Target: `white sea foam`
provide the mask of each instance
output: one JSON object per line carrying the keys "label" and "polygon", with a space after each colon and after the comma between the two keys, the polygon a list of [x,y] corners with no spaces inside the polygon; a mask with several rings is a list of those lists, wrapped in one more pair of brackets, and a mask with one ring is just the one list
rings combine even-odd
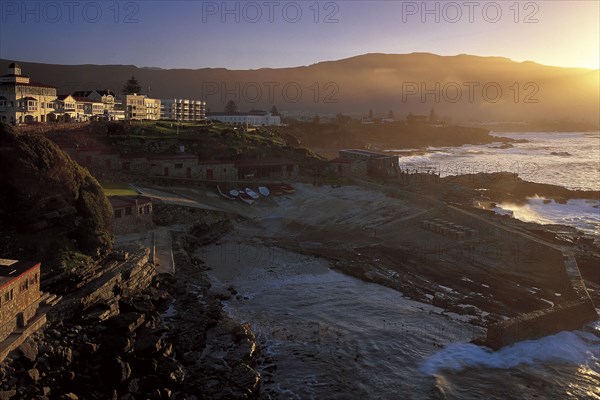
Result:
{"label": "white sea foam", "polygon": [[434,375],[443,370],[460,371],[467,368],[478,367],[508,369],[523,364],[537,364],[549,362],[556,362],[577,365],[587,365],[593,368],[597,368],[597,364],[600,360],[599,348],[600,344],[600,339],[592,333],[577,331],[563,332],[536,340],[519,342],[495,352],[487,348],[468,343],[456,343],[452,344],[428,358],[419,366],[419,371],[427,375]]}
{"label": "white sea foam", "polygon": [[564,204],[557,203],[553,201],[548,202],[546,199],[537,197],[528,199],[528,203],[524,205],[518,205],[507,203],[500,204],[496,212],[503,211],[511,211],[514,217],[523,221],[534,222],[542,224],[560,224],[573,226],[585,232],[595,235],[600,234],[600,202],[596,200],[588,200],[578,199],[570,200]]}

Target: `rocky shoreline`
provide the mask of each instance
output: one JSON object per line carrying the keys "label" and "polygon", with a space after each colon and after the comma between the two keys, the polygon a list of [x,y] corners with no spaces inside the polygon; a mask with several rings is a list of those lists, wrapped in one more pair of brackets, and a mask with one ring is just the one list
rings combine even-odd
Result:
{"label": "rocky shoreline", "polygon": [[[129,248],[133,258],[142,254],[132,271],[121,272],[116,279],[110,275],[101,286],[102,276],[90,283],[94,287],[71,295],[50,312],[46,328],[33,336],[0,364],[0,400],[25,398],[46,399],[254,399],[259,397],[260,376],[253,368],[258,350],[254,335],[247,325],[242,325],[224,315],[218,295],[210,291],[210,284],[200,260],[191,260],[187,253],[197,246],[210,243],[231,228],[226,217],[218,216],[209,222],[194,226],[190,233],[176,236],[173,249],[179,273],[175,276],[165,274],[155,275],[153,265],[147,262],[147,250]],[[105,294],[108,287],[111,295]]]}
{"label": "rocky shoreline", "polygon": [[[541,287],[532,297],[532,282],[514,281],[512,277],[494,278],[505,283],[489,285],[492,276],[474,267],[466,280],[464,269],[456,269],[448,260],[432,259],[422,263],[423,252],[408,245],[395,247],[377,246],[368,237],[354,242],[345,230],[310,231],[290,215],[281,239],[259,233],[267,227],[280,229],[279,223],[264,226],[252,220],[226,213],[162,205],[156,208],[158,225],[185,224],[189,227],[184,234],[172,232],[173,252],[177,273],[156,275],[146,250],[128,247],[117,251],[94,267],[80,271],[72,290],[49,316],[48,326],[29,340],[0,365],[0,399],[36,398],[42,399],[268,399],[272,393],[261,393],[261,382],[271,383],[270,372],[277,368],[272,359],[261,353],[257,339],[249,325],[232,319],[224,311],[221,301],[233,298],[245,300],[235,287],[213,288],[207,273],[210,269],[201,256],[203,246],[221,243],[226,234],[240,230],[240,239],[327,259],[333,268],[363,280],[394,288],[413,300],[434,305],[474,325],[484,327],[527,312],[547,307],[545,300],[550,298],[558,305],[569,300],[568,294],[554,298],[556,288]],[[600,254],[597,244],[573,228],[526,223],[488,211],[471,209],[472,202],[480,193],[466,189],[460,196],[453,184],[436,184],[435,189],[448,194],[447,199],[499,224],[524,231],[545,241],[571,247],[593,301],[600,304],[600,275],[596,267]],[[300,199],[297,217],[312,208],[310,201]],[[320,237],[328,239],[316,247],[306,247],[307,240],[318,241]],[[290,199],[285,207],[298,207],[298,200]],[[380,201],[384,204],[394,195],[381,194]],[[354,224],[362,229],[363,222],[357,220]],[[389,209],[381,214],[391,218]]]}

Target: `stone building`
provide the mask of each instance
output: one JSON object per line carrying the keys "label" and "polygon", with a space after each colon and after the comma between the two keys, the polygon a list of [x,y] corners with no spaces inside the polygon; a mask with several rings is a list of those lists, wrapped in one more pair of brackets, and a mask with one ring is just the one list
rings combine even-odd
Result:
{"label": "stone building", "polygon": [[234,162],[238,172],[238,179],[243,180],[247,179],[276,180],[296,179],[299,175],[299,165],[293,161],[285,159],[247,159]]}
{"label": "stone building", "polygon": [[365,160],[346,158],[337,158],[331,161],[335,169],[335,174],[342,177],[348,178],[363,177],[367,175],[367,161]]}
{"label": "stone building", "polygon": [[197,179],[205,180],[228,181],[232,181],[237,180],[238,172],[234,161],[228,161],[209,160],[205,161],[198,161],[197,173],[194,177]]}
{"label": "stone building", "polygon": [[364,160],[367,164],[367,173],[371,176],[395,176],[399,170],[399,160],[397,156],[360,149],[339,150],[339,159]]}
{"label": "stone building", "polygon": [[166,154],[156,155],[148,157],[147,158],[150,165],[150,174],[154,176],[159,176],[181,178],[186,178],[190,179],[194,178],[194,171],[198,165],[198,156],[191,154],[181,153],[172,155]]}
{"label": "stone building", "polygon": [[141,196],[110,196],[109,200],[113,209],[113,233],[118,235],[131,233],[142,232],[154,228],[152,217],[152,199]]}
{"label": "stone building", "polygon": [[41,263],[35,262],[0,259],[0,342],[5,339],[18,328],[24,328],[30,319],[36,315],[40,300],[41,295],[40,288],[40,269]]}

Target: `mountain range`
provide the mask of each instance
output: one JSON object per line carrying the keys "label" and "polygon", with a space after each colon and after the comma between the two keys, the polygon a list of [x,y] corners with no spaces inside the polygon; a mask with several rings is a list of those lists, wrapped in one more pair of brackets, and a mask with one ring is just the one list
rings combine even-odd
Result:
{"label": "mountain range", "polygon": [[206,100],[209,111],[222,111],[229,100],[234,100],[240,110],[269,109],[275,104],[280,111],[306,115],[343,113],[367,115],[370,109],[377,115],[385,116],[392,110],[396,116],[412,114],[428,114],[433,107],[437,115],[448,115],[456,121],[538,121],[543,120],[588,122],[598,126],[600,103],[599,84],[600,70],[555,67],[529,62],[517,62],[501,57],[484,57],[469,55],[443,56],[427,53],[406,54],[367,54],[340,60],[321,62],[312,65],[286,68],[264,68],[253,70],[230,70],[223,68],[181,69],[165,69],[124,65],[63,65],[35,63],[17,60],[0,60],[0,68],[6,68],[10,62],[16,61],[21,65],[23,72],[34,80],[58,86],[59,94],[66,94],[75,90],[110,89],[118,94],[126,81],[133,75],[139,82],[143,93],[158,98],[185,98]]}

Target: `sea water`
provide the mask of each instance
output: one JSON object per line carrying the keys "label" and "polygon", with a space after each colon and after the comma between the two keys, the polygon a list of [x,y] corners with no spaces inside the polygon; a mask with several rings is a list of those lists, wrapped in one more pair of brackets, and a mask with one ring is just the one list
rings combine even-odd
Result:
{"label": "sea water", "polygon": [[[527,141],[523,143],[512,143],[508,149],[501,142],[482,145],[466,145],[458,147],[429,147],[424,154],[400,158],[400,167],[404,170],[434,170],[443,177],[462,174],[479,173],[509,172],[527,181],[557,185],[573,190],[600,190],[600,132],[571,132],[567,133],[547,132],[505,133],[491,132],[492,135]],[[600,228],[600,203],[598,199],[588,200],[574,199],[562,204],[534,195],[526,204],[499,204],[499,211],[506,210],[512,211],[515,218],[543,224],[560,224],[573,226],[589,234],[598,235]]]}

